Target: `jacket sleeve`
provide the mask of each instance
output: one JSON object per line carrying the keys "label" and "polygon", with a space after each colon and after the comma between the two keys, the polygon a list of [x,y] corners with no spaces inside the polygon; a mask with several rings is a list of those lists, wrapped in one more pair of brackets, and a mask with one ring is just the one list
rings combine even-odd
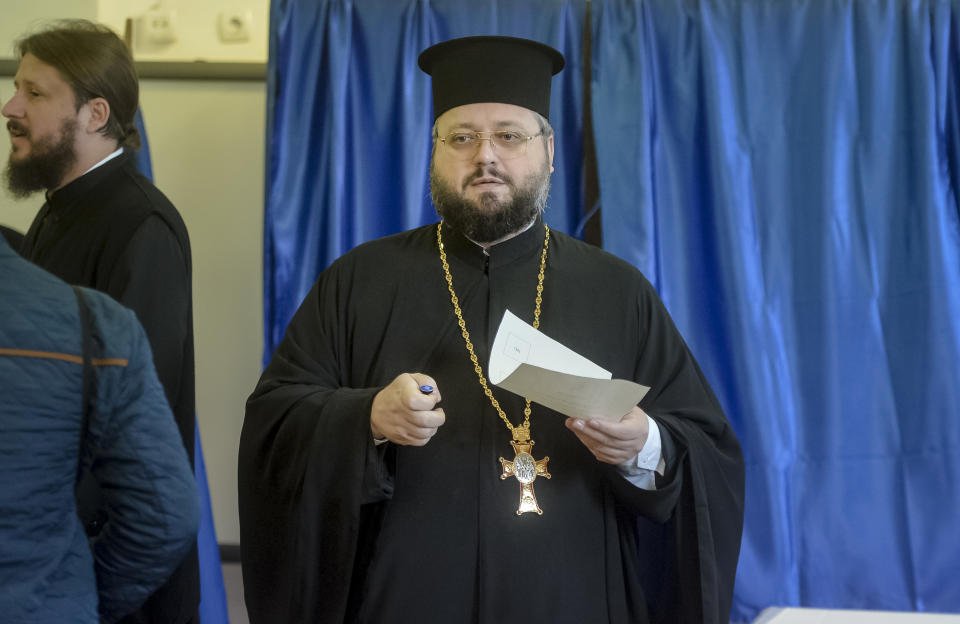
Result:
{"label": "jacket sleeve", "polygon": [[[196,486],[186,453],[155,371],[147,338],[133,313],[118,306],[103,305],[101,309],[101,335],[105,337],[104,358],[98,367],[98,403],[91,429],[93,460],[91,469],[104,494],[108,523],[93,545],[101,618],[109,623],[132,611],[169,576],[195,540],[199,518],[199,508]],[[122,330],[111,332],[111,317]],[[126,358],[117,358],[125,352]]]}

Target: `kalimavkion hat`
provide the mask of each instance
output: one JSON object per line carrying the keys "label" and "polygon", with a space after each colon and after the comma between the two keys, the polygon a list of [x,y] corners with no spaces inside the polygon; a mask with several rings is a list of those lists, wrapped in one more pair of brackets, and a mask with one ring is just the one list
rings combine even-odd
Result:
{"label": "kalimavkion hat", "polygon": [[420,68],[432,77],[434,120],[448,110],[465,104],[491,102],[514,104],[534,111],[549,119],[550,90],[552,77],[564,68],[565,62],[561,53],[547,45],[527,39],[497,36],[476,36],[445,41],[429,47],[420,54],[418,61]]}

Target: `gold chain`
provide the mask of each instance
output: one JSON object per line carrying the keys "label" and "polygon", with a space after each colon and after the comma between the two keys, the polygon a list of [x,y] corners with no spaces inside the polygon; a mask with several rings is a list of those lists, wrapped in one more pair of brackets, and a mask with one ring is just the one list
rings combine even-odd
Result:
{"label": "gold chain", "polygon": [[[529,422],[531,411],[529,398],[527,399],[524,411],[524,423],[517,428],[511,423],[487,384],[470,338],[453,286],[452,277],[447,259],[441,234],[442,222],[438,224],[437,235],[440,256],[452,302],[459,326],[476,373],[485,394],[513,436],[514,440],[522,442],[529,440],[530,428]],[[549,226],[544,225],[546,231],[539,270],[533,327],[538,329],[541,310],[544,277],[550,231]]]}

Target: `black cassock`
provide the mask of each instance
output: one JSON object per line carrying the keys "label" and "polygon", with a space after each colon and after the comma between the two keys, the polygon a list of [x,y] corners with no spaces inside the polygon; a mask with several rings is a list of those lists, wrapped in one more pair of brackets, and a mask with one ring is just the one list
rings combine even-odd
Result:
{"label": "black cassock", "polygon": [[[531,421],[534,459],[549,456],[550,480],[537,478],[533,486],[543,514],[517,514],[521,487],[515,479],[501,480],[500,456],[512,461],[511,434],[483,393],[452,308],[436,243],[436,224],[358,246],[326,270],[303,302],[248,403],[241,440],[239,473],[241,542],[247,608],[253,622],[506,623],[726,622],[730,610],[743,515],[743,463],[739,444],[710,388],[651,286],[635,268],[609,254],[557,232],[551,232],[539,330],[621,377],[652,387],[640,406],[661,425],[668,468],[654,491],[637,489],[613,467],[599,462],[564,425],[565,417],[534,403]],[[445,227],[444,242],[456,293],[483,369],[505,308],[532,324],[544,227],[539,221],[525,233],[492,247],[489,253]],[[368,418],[375,393],[403,372],[424,372],[437,380],[447,421],[425,447],[374,446]],[[516,426],[523,421],[523,399],[493,386],[493,393]]]}

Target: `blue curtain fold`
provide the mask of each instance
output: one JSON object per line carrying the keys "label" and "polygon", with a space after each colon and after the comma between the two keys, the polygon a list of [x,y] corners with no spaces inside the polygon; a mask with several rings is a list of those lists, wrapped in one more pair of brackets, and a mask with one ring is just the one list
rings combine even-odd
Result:
{"label": "blue curtain fold", "polygon": [[318,275],[334,259],[359,243],[437,220],[429,198],[428,174],[433,120],[430,80],[415,64],[420,51],[434,43],[453,37],[493,34],[526,37],[552,45],[566,55],[569,64],[554,83],[550,117],[557,132],[556,177],[546,221],[564,231],[574,231],[581,218],[582,86],[582,34],[586,0],[563,0],[536,3],[499,0],[480,3],[464,0],[367,0],[363,2],[276,0],[271,4],[271,30],[268,69],[267,165],[265,199],[265,337],[264,364],[280,341],[290,318]]}
{"label": "blue curtain fold", "polygon": [[[640,268],[657,287],[741,437],[747,464],[747,502],[733,621],[746,622],[769,605],[960,612],[960,546],[954,537],[960,504],[960,211],[955,193],[960,174],[960,0],[599,0],[585,1],[274,0],[271,6],[265,214],[265,363],[295,310],[323,267],[360,242],[434,221],[427,178],[432,120],[429,79],[416,68],[416,55],[432,43],[456,36],[502,34],[534,38],[562,50],[569,64],[554,82],[551,112],[558,147],[547,221],[558,229],[576,235],[584,214],[583,120],[589,106],[597,158],[604,247]],[[583,67],[585,30],[589,23],[590,68]],[[590,75],[591,100],[583,102],[584,74]]]}
{"label": "blue curtain fold", "polygon": [[955,537],[960,509],[960,235],[957,206],[958,6],[957,2],[766,2],[762,1],[672,2],[593,0],[592,100],[605,247],[640,267],[655,284],[712,383],[743,442],[747,466],[746,522],[734,610],[735,621],[747,621],[770,604],[929,611],[960,611],[960,547]]}

